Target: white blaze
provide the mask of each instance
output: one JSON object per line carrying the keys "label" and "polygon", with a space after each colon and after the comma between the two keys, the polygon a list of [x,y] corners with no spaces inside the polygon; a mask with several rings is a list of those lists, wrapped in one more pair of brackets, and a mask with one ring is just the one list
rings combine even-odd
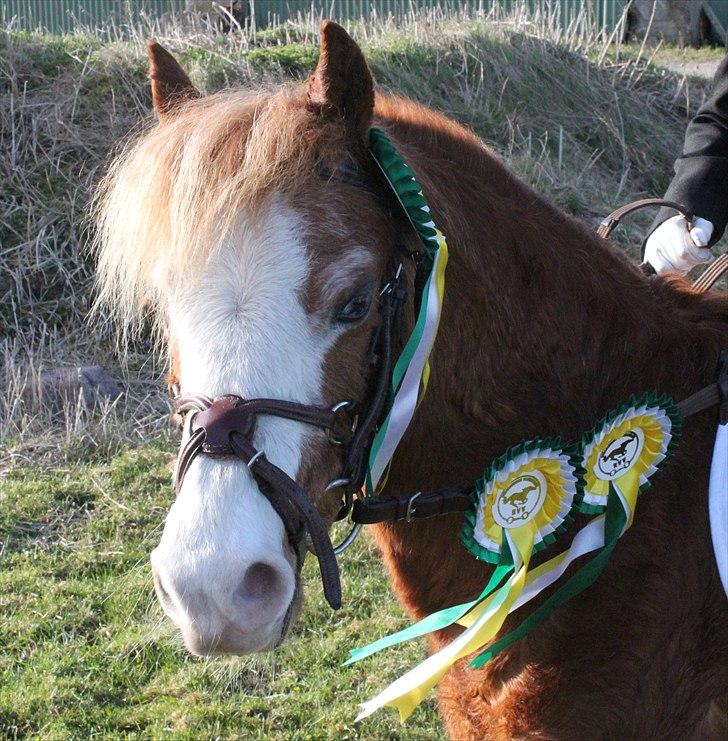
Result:
{"label": "white blaze", "polygon": [[[251,223],[242,218],[238,229],[213,253],[197,281],[170,303],[170,330],[178,349],[181,392],[209,395],[236,394],[246,398],[267,397],[311,404],[320,402],[323,358],[336,336],[316,327],[304,310],[301,294],[311,269],[299,219],[278,197]],[[168,611],[184,631],[186,621],[194,621],[203,632],[223,631],[225,620],[258,632],[250,650],[265,648],[278,637],[285,610],[294,593],[295,573],[282,521],[258,489],[245,465],[239,461],[198,456],[189,468],[179,494],[168,515],[160,544],[152,556],[159,577],[175,587],[170,592],[175,609]],[[253,444],[293,479],[298,474],[305,437],[313,431],[302,424],[273,417],[259,417]],[[285,601],[277,615],[245,614],[239,600],[233,598],[248,567],[263,562],[284,574],[281,601]]]}

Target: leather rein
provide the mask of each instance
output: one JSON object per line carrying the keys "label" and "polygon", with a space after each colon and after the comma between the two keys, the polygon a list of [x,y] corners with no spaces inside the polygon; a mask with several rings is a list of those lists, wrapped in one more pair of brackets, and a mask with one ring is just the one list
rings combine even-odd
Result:
{"label": "leather rein", "polygon": [[[677,211],[687,221],[688,229],[692,229],[694,214],[690,210],[678,203],[668,200],[656,198],[648,198],[635,201],[618,208],[603,220],[597,229],[598,237],[608,238],[624,217],[638,210],[652,206],[666,207]],[[693,284],[693,288],[701,294],[711,289],[718,280],[728,271],[728,253],[724,253],[713,262]],[[649,263],[644,262],[639,266],[647,275],[655,275],[655,270]]]}
{"label": "leather rein", "polygon": [[[351,544],[364,524],[420,520],[435,516],[462,513],[472,507],[472,485],[446,488],[427,493],[419,491],[403,498],[387,495],[353,499],[364,483],[372,440],[384,414],[393,367],[394,347],[400,327],[406,295],[405,274],[400,263],[380,294],[381,323],[373,330],[367,357],[370,379],[367,406],[346,399],[328,407],[265,398],[247,399],[231,394],[212,398],[198,394],[174,395],[173,402],[175,412],[185,417],[189,435],[179,454],[174,473],[175,491],[179,493],[190,464],[200,454],[212,457],[234,457],[245,463],[259,488],[281,518],[300,567],[307,547],[318,559],[326,599],[333,609],[341,607],[341,584],[336,556]],[[322,429],[330,443],[342,448],[342,467],[340,476],[327,485],[326,492],[340,487],[343,492],[342,505],[336,519],[345,519],[351,512],[352,530],[339,546],[332,545],[326,525],[315,506],[295,480],[266,458],[265,451],[252,444],[259,416],[276,416]],[[719,380],[678,404],[684,417],[721,404],[721,417],[728,417],[728,354],[724,353]],[[624,215],[646,206],[663,205],[678,209],[689,222],[692,217],[681,205],[658,199],[645,199],[617,210],[603,221],[598,230],[599,236],[608,237]],[[707,291],[728,268],[728,256],[723,255],[721,267],[695,286],[698,291]]]}

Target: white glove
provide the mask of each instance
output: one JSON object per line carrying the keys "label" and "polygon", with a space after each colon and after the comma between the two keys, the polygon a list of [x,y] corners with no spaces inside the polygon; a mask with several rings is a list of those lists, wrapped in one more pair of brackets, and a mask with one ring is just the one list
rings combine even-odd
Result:
{"label": "white glove", "polygon": [[696,217],[693,221],[693,228],[688,231],[688,223],[680,214],[664,221],[650,236],[646,242],[645,259],[658,273],[676,271],[685,275],[697,265],[710,262],[713,258],[711,251],[706,248],[713,231],[712,223],[702,218]]}

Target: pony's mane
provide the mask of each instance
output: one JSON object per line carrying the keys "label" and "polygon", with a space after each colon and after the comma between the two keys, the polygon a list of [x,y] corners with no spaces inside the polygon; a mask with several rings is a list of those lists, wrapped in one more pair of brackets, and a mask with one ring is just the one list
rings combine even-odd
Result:
{"label": "pony's mane", "polygon": [[315,119],[315,114],[307,109],[300,85],[285,85],[274,90],[226,91],[189,102],[176,115],[134,138],[113,161],[94,200],[93,213],[96,225],[95,247],[98,263],[98,306],[115,315],[126,329],[141,316],[139,309],[152,296],[163,299],[162,281],[168,290],[192,276],[195,267],[203,263],[224,233],[232,227],[244,206],[250,213],[272,189],[295,189],[309,180],[320,162],[328,162],[342,147],[340,128]]}

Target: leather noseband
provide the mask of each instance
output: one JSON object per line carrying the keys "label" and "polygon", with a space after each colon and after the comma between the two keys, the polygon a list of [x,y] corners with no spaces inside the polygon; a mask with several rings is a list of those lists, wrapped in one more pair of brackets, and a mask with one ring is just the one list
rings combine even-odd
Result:
{"label": "leather noseband", "polygon": [[345,500],[337,519],[345,517],[352,508],[353,495],[363,484],[371,441],[384,412],[392,370],[394,330],[399,324],[406,295],[403,272],[400,266],[391,282],[382,290],[380,303],[381,323],[373,332],[368,357],[372,370],[368,405],[360,416],[351,400],[324,407],[268,398],[246,399],[232,394],[211,398],[200,394],[178,395],[172,400],[177,414],[189,414],[189,436],[179,454],[174,474],[175,489],[178,495],[190,465],[198,454],[214,457],[235,457],[245,462],[261,492],[269,501],[283,522],[300,567],[305,546],[309,545],[318,559],[326,599],[333,609],[341,607],[341,585],[336,556],[325,524],[313,503],[291,477],[267,459],[263,450],[257,449],[253,442],[258,417],[262,415],[281,417],[323,429],[330,443],[344,446],[342,474],[327,489],[340,485],[344,488]]}

